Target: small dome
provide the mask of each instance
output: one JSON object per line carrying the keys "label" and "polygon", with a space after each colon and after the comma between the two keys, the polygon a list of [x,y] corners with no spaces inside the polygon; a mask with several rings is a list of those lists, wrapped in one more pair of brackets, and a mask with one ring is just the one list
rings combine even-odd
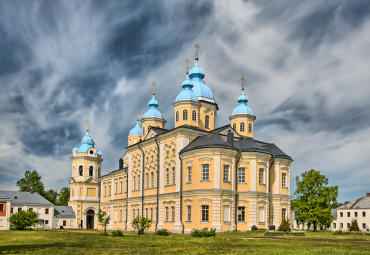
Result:
{"label": "small dome", "polygon": [[195,67],[193,67],[190,71],[189,76],[193,83],[193,91],[196,97],[203,97],[208,98],[214,100],[213,94],[210,88],[204,83],[203,79],[205,76],[203,69],[199,66],[198,61],[196,61]]}
{"label": "small dome", "polygon": [[182,84],[182,88],[183,88],[179,94],[176,98],[175,102],[182,100],[191,100],[198,101],[198,100],[194,93],[192,89],[193,87],[193,82],[189,79],[189,75],[187,75],[186,79]]}
{"label": "small dome", "polygon": [[81,141],[81,144],[86,144],[93,145],[95,144],[92,138],[89,134],[88,131],[87,131],[85,135]]}
{"label": "small dome", "polygon": [[253,110],[247,105],[248,99],[246,95],[245,97],[244,91],[243,89],[241,96],[240,95],[238,99],[239,105],[233,110],[232,115],[240,113],[245,113],[254,115],[253,114]]}
{"label": "small dome", "polygon": [[[76,153],[85,153],[87,152],[89,148],[94,148],[95,143],[94,142],[92,138],[88,132],[88,130],[85,135],[82,139],[79,148],[75,148]],[[97,154],[101,156],[102,154],[102,152],[101,151],[97,151]]]}
{"label": "small dome", "polygon": [[136,126],[132,129],[130,130],[129,135],[140,135],[141,137],[142,133],[142,129],[139,121],[138,120]]}
{"label": "small dome", "polygon": [[148,104],[149,108],[145,114],[143,115],[144,119],[146,117],[156,117],[163,118],[162,114],[160,113],[158,109],[157,109],[159,105],[157,99],[156,101],[154,94],[151,100],[150,100]]}

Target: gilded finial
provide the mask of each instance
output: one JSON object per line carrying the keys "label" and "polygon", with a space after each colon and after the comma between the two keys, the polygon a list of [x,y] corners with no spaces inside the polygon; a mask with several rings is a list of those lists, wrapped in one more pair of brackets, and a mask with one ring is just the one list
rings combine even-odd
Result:
{"label": "gilded finial", "polygon": [[139,121],[139,111],[135,112],[137,113],[137,121]]}
{"label": "gilded finial", "polygon": [[244,92],[244,84],[245,80],[244,76],[241,78],[242,82],[242,89]]}
{"label": "gilded finial", "polygon": [[86,131],[89,131],[89,126],[88,128],[89,121],[87,119],[87,126]]}
{"label": "gilded finial", "polygon": [[155,95],[155,86],[157,86],[155,82],[152,83],[153,89],[153,95]]}
{"label": "gilded finial", "polygon": [[198,57],[198,49],[200,48],[197,42],[194,46],[196,49],[196,55],[195,60],[196,60],[200,59]]}
{"label": "gilded finial", "polygon": [[185,61],[187,65],[186,68],[186,74],[189,74],[189,69],[188,64],[189,66],[189,61],[187,58],[186,61]]}

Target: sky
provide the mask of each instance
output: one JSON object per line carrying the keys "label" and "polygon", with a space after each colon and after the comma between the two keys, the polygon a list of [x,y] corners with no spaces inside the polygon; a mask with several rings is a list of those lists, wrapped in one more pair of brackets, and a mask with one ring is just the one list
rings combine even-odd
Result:
{"label": "sky", "polygon": [[103,156],[102,175],[118,168],[118,159],[124,154],[129,130],[136,125],[136,110],[143,114],[151,97],[153,80],[157,83],[156,94],[160,110],[167,121],[166,129],[174,128],[174,111],[172,105],[186,76],[186,59],[190,59],[190,68],[194,65],[195,43],[199,43],[199,63],[205,72],[205,82],[211,88],[219,108],[216,126],[220,127],[230,123],[229,118],[241,92],[241,77],[245,76],[249,104],[256,116],[254,138],[275,144],[294,159],[291,169],[291,196],[295,189],[295,177],[312,168],[329,177],[329,185],[339,185],[339,202],[352,201],[370,192],[369,178],[370,124],[370,2],[366,0],[299,1],[295,0],[263,1],[184,0],[82,1],[18,1],[0,0],[0,189],[17,190],[16,181],[23,177],[26,170],[38,170],[47,189],[59,189],[69,185],[72,149],[79,146],[89,120],[90,133]]}

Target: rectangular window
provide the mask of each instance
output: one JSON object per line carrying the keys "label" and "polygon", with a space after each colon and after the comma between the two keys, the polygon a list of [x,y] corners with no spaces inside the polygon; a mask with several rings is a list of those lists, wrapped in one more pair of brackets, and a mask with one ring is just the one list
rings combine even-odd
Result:
{"label": "rectangular window", "polygon": [[153,208],[150,208],[150,218],[153,222]]}
{"label": "rectangular window", "polygon": [[191,206],[187,206],[187,221],[191,221]]}
{"label": "rectangular window", "polygon": [[133,209],[132,212],[133,216],[132,214],[132,219],[135,219],[135,209]]}
{"label": "rectangular window", "polygon": [[228,165],[224,165],[223,178],[224,181],[229,181],[229,166]]}
{"label": "rectangular window", "polygon": [[11,214],[13,214],[13,206],[11,209]]}
{"label": "rectangular window", "polygon": [[18,208],[18,212],[22,211],[22,208]]}
{"label": "rectangular window", "polygon": [[238,206],[237,213],[238,222],[245,222],[245,208],[244,206],[240,206],[239,208]]}
{"label": "rectangular window", "polygon": [[148,208],[145,208],[145,217],[148,218]]}
{"label": "rectangular window", "polygon": [[333,227],[335,230],[336,226],[336,223],[333,223]]}
{"label": "rectangular window", "polygon": [[230,222],[230,207],[228,206],[224,206],[223,209],[223,221],[226,222]]}
{"label": "rectangular window", "polygon": [[175,168],[172,168],[172,185],[175,185],[175,177],[176,171],[175,173]]}
{"label": "rectangular window", "polygon": [[104,196],[106,196],[106,186],[104,186]]}
{"label": "rectangular window", "polygon": [[343,223],[340,223],[340,228],[343,229]]}
{"label": "rectangular window", "polygon": [[137,190],[140,190],[141,189],[140,184],[140,175],[138,175],[137,180]]}
{"label": "rectangular window", "polygon": [[169,185],[169,170],[167,167],[166,172],[166,185]]}
{"label": "rectangular window", "polygon": [[347,212],[347,217],[350,217],[350,212]]}
{"label": "rectangular window", "polygon": [[286,219],[286,210],[284,207],[282,210],[282,219]]}
{"label": "rectangular window", "polygon": [[45,214],[49,214],[49,209],[47,208],[45,208]]}
{"label": "rectangular window", "polygon": [[245,168],[238,168],[238,183],[243,183],[247,182],[245,180]]}
{"label": "rectangular window", "polygon": [[49,223],[49,221],[47,220],[45,220],[45,224],[48,225]]}
{"label": "rectangular window", "polygon": [[363,223],[362,226],[363,229],[366,229],[366,223]]}
{"label": "rectangular window", "polygon": [[119,213],[119,221],[122,222],[122,210],[120,210]]}
{"label": "rectangular window", "polygon": [[118,186],[116,181],[115,183],[115,193],[116,195],[118,191],[117,186]]}
{"label": "rectangular window", "polygon": [[264,179],[265,181],[264,174],[264,169],[262,168],[260,169],[259,170],[259,184],[265,184],[265,182]]}
{"label": "rectangular window", "polygon": [[172,213],[171,211],[172,216],[171,214],[172,218],[171,221],[174,222],[175,220],[175,208],[173,205],[171,208]]}
{"label": "rectangular window", "polygon": [[265,224],[265,208],[263,207],[259,207],[258,210],[258,220],[259,224]]}
{"label": "rectangular window", "polygon": [[165,207],[165,221],[168,222],[169,218],[169,208],[167,207]]}
{"label": "rectangular window", "polygon": [[204,222],[208,222],[209,220],[209,206],[207,205],[202,205],[201,218],[203,223]]}
{"label": "rectangular window", "polygon": [[108,195],[111,196],[111,185],[109,185],[108,188]]}
{"label": "rectangular window", "polygon": [[192,176],[192,168],[191,167],[187,167],[187,182],[191,182]]}
{"label": "rectangular window", "polygon": [[287,187],[287,174],[286,173],[282,173],[282,187]]}
{"label": "rectangular window", "polygon": [[120,181],[120,193],[122,193],[123,189],[123,183],[124,182]]}
{"label": "rectangular window", "polygon": [[152,171],[151,176],[151,188],[155,187],[154,186],[154,175]]}
{"label": "rectangular window", "polygon": [[366,212],[364,210],[362,213],[362,217],[366,217]]}
{"label": "rectangular window", "polygon": [[66,226],[67,225],[67,221],[65,220],[63,220],[63,226]]}
{"label": "rectangular window", "polygon": [[4,204],[0,204],[0,211],[3,212],[4,210]]}
{"label": "rectangular window", "polygon": [[355,217],[358,217],[358,212],[353,213],[355,214]]}
{"label": "rectangular window", "polygon": [[207,164],[203,164],[202,167],[202,181],[209,181],[209,165]]}
{"label": "rectangular window", "polygon": [[351,228],[350,227],[350,223],[347,223],[347,229]]}
{"label": "rectangular window", "polygon": [[140,211],[141,210],[137,209],[137,217],[140,217]]}
{"label": "rectangular window", "polygon": [[340,217],[343,217],[343,212],[340,212]]}

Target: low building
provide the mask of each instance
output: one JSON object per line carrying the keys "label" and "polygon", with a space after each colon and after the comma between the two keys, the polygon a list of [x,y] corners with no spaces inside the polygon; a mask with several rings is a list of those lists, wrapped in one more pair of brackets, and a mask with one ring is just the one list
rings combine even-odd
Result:
{"label": "low building", "polygon": [[38,222],[35,228],[49,229],[53,228],[54,216],[54,205],[50,202],[37,193],[26,192],[10,191],[6,191],[0,190],[0,230],[10,229],[10,225],[8,219],[12,214],[21,211],[33,211],[38,213]]}
{"label": "low building", "polygon": [[77,228],[78,227],[75,223],[76,219],[76,216],[71,206],[55,206],[54,209],[54,228],[67,229]]}
{"label": "low building", "polygon": [[357,219],[359,227],[361,231],[365,231],[369,229],[370,223],[370,193],[366,193],[366,196],[362,197],[344,205],[336,209],[336,217],[332,224],[332,231],[341,230],[349,230],[352,220]]}

